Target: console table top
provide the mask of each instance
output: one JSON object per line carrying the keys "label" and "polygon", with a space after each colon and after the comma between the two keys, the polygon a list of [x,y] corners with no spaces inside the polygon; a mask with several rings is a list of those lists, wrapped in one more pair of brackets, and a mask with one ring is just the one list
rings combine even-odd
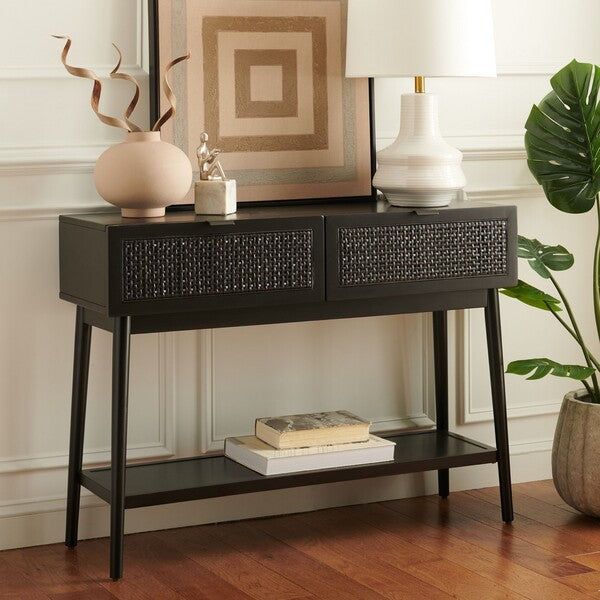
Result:
{"label": "console table top", "polygon": [[424,215],[457,210],[468,212],[474,209],[488,208],[496,205],[489,203],[466,200],[455,200],[448,207],[432,208],[403,208],[391,206],[387,201],[382,199],[372,202],[337,202],[297,205],[251,206],[241,205],[236,213],[227,216],[213,215],[196,215],[193,210],[169,210],[164,217],[154,218],[123,218],[118,210],[84,214],[64,215],[60,217],[61,222],[70,223],[100,229],[110,226],[128,225],[177,224],[182,223],[236,221],[285,218],[352,215],[353,216],[382,214],[408,214],[415,213]]}

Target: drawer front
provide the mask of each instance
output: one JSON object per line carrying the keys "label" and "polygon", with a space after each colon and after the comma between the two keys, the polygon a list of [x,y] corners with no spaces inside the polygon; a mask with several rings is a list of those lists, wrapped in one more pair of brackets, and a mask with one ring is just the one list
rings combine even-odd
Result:
{"label": "drawer front", "polygon": [[[514,284],[516,275],[516,225],[514,217],[509,214],[471,220],[441,213],[437,215],[424,217],[404,215],[399,222],[345,223],[338,219],[328,222],[328,238],[329,264],[328,297],[333,299],[371,297],[409,293],[422,293],[486,288]],[[399,221],[399,216],[386,215],[388,221]]]}
{"label": "drawer front", "polygon": [[303,223],[283,224],[234,222],[231,226],[211,226],[205,223],[199,224],[192,231],[170,232],[136,231],[120,232],[120,239],[111,246],[119,253],[120,274],[118,284],[118,294],[113,305],[118,314],[141,314],[146,312],[255,306],[269,303],[302,302],[323,299],[323,219],[302,219]]}

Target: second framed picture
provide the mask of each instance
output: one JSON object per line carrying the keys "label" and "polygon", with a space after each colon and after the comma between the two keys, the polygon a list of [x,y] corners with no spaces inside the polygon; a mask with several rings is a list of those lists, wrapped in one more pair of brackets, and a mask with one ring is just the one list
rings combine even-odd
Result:
{"label": "second framed picture", "polygon": [[222,149],[220,161],[229,178],[237,180],[238,202],[258,202],[373,197],[371,183],[374,161],[372,90],[368,79],[348,79],[344,77],[347,0],[150,0],[151,104],[154,118],[169,106],[165,96],[159,96],[159,83],[169,59],[191,51],[191,60],[177,66],[169,75],[177,101],[176,115],[163,130],[163,139],[173,142],[188,154],[197,169],[196,151],[203,131],[208,133],[210,146]]}

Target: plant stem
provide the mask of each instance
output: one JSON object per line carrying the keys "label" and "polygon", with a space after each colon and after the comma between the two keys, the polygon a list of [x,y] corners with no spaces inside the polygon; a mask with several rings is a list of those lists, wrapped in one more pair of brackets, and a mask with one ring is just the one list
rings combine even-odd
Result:
{"label": "plant stem", "polygon": [[[574,335],[582,350],[588,367],[593,368],[594,365],[598,369],[598,362],[593,356],[585,344],[581,333],[570,305],[562,289],[554,277],[550,272],[549,277],[560,297],[563,303],[571,322]],[[595,403],[600,403],[600,391],[596,374],[595,373],[591,376],[594,392],[591,399]],[[600,236],[597,244],[600,245]],[[596,269],[594,275],[596,278]],[[559,321],[564,321],[559,318]],[[600,304],[597,306],[600,308]],[[600,219],[600,211],[599,216]]]}
{"label": "plant stem", "polygon": [[576,333],[568,324],[565,320],[561,318],[559,314],[555,311],[549,303],[546,303],[548,309],[553,315],[561,324],[576,341],[583,351],[596,368],[596,369],[600,371],[600,363],[589,351],[586,346],[582,346],[582,340],[579,339]]}
{"label": "plant stem", "polygon": [[593,400],[593,393],[592,389],[589,384],[585,380],[581,380],[582,385],[583,384],[587,391],[591,399]]}
{"label": "plant stem", "polygon": [[593,290],[594,310],[596,325],[599,338],[600,336],[600,195],[598,195],[596,199],[596,205],[598,221],[598,227],[594,256],[593,275]]}

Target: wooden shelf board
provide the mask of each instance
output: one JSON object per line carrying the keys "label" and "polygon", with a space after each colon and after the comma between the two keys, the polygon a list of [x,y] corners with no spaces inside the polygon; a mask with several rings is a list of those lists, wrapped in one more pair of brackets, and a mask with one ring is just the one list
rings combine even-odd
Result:
{"label": "wooden shelf board", "polygon": [[[133,465],[127,466],[126,481],[126,508],[131,508],[293,487],[400,474],[497,462],[497,452],[494,448],[455,434],[432,430],[385,436],[396,442],[394,461],[381,463],[272,476],[263,476],[223,456],[207,456]],[[110,502],[111,474],[109,467],[84,470],[81,474],[81,484],[103,500]]]}

